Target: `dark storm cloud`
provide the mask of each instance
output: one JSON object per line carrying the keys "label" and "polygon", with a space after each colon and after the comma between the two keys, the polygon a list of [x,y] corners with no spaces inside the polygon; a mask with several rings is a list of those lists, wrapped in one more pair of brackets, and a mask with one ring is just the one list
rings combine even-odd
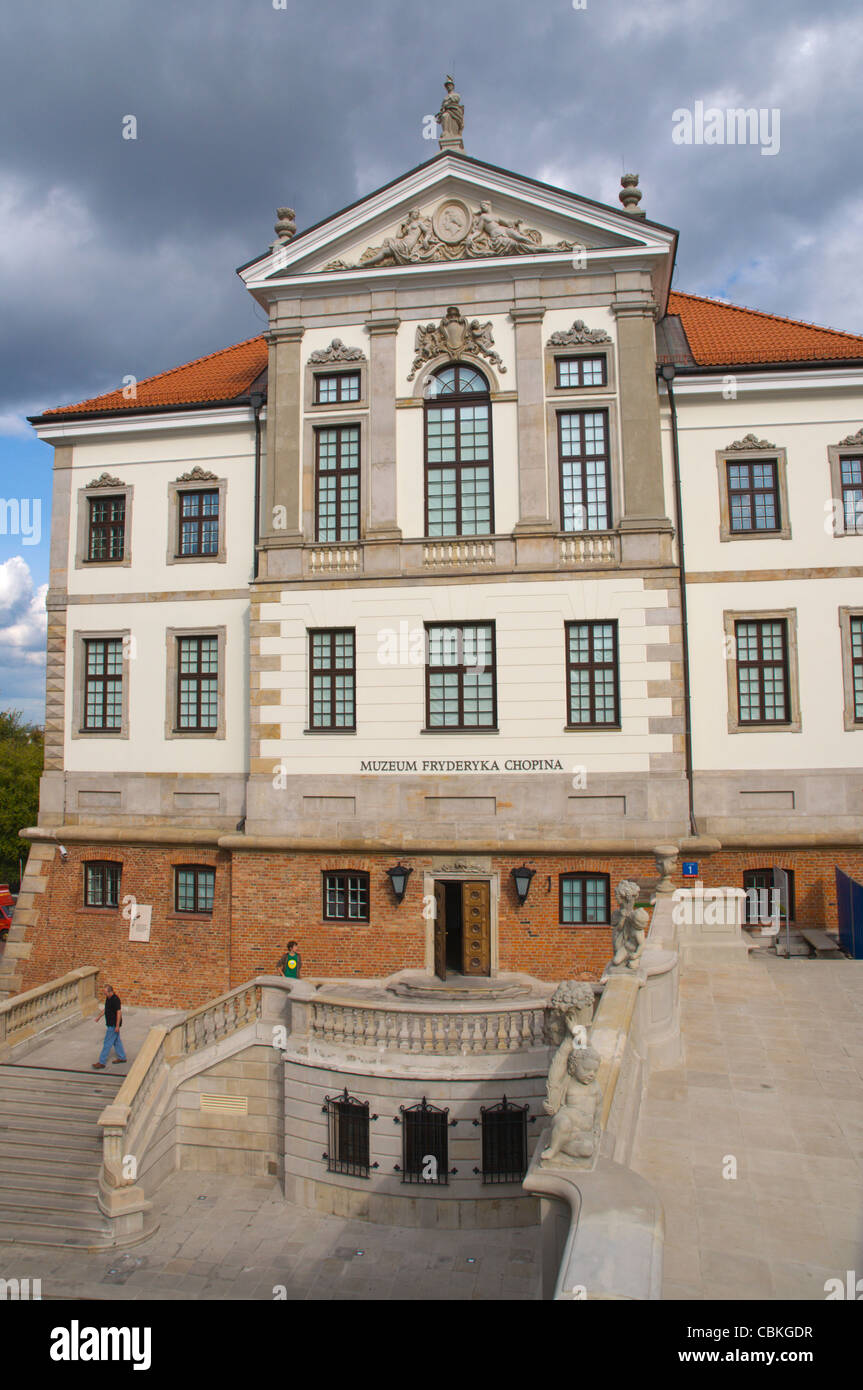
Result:
{"label": "dark storm cloud", "polygon": [[[291,203],[305,227],[432,155],[437,146],[422,139],[422,117],[438,108],[444,74],[452,67],[467,108],[466,147],[479,158],[615,203],[622,163],[640,172],[647,214],[682,231],[676,286],[858,331],[863,330],[863,296],[855,275],[862,203],[853,186],[863,123],[857,89],[863,25],[855,0],[769,0],[754,7],[748,0],[591,0],[577,11],[569,0],[435,0],[434,5],[400,0],[290,0],[283,11],[267,0],[210,0],[206,3],[45,0],[4,13],[0,160],[0,418],[110,389],[128,372],[140,377],[260,331],[261,317],[233,272],[270,242],[276,204]],[[671,140],[673,111],[705,105],[780,108],[782,148],[773,158],[752,147],[677,146]],[[138,121],[138,140],[122,140],[123,116]]]}

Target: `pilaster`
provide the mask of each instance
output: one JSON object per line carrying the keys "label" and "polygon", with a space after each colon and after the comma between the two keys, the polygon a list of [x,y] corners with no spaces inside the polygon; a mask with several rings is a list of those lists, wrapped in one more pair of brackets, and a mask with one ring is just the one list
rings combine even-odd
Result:
{"label": "pilaster", "polygon": [[667,563],[671,560],[670,543],[673,528],[667,514],[662,465],[659,402],[655,374],[656,353],[654,325],[656,306],[648,290],[618,291],[619,298],[609,306],[617,321],[620,418],[624,505],[620,525],[623,560],[638,563]]}
{"label": "pilaster", "polygon": [[[275,307],[284,312],[272,321],[272,326],[265,336],[269,346],[266,467],[262,487],[261,545],[264,550],[300,547],[303,541],[302,524],[301,430],[302,386],[301,346],[304,329],[296,313],[298,306],[281,304]],[[295,565],[287,560],[287,572],[279,563],[279,573],[299,571],[299,554]],[[272,567],[268,564],[262,568],[269,573]]]}
{"label": "pilaster", "polygon": [[546,311],[541,304],[518,304],[509,311],[515,327],[515,343],[518,398],[517,409],[519,498],[519,520],[515,528],[516,533],[552,532],[553,526],[549,512],[548,475],[546,457],[544,371],[541,325]]}
{"label": "pilaster", "polygon": [[392,567],[398,569],[398,551],[395,544],[403,538],[397,520],[396,419],[395,401],[397,396],[396,367],[397,332],[401,321],[397,316],[368,319],[365,325],[370,337],[369,397],[370,398],[368,516],[365,534],[369,540],[393,542]]}

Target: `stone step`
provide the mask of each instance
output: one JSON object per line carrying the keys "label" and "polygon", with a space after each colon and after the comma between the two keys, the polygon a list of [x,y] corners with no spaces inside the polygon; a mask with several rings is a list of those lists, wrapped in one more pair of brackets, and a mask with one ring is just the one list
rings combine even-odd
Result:
{"label": "stone step", "polygon": [[83,1118],[70,1119],[59,1115],[44,1114],[40,1116],[26,1115],[19,1115],[15,1112],[4,1108],[0,1122],[0,1136],[29,1131],[39,1143],[43,1135],[57,1135],[74,1144],[78,1140],[101,1140],[101,1132],[94,1119],[89,1121]]}
{"label": "stone step", "polygon": [[64,1208],[48,1205],[39,1207],[29,1206],[25,1209],[0,1197],[0,1226],[19,1226],[46,1227],[58,1229],[62,1231],[71,1230],[101,1234],[109,1232],[109,1225],[106,1219],[101,1216],[94,1202],[87,1211],[68,1210]]}
{"label": "stone step", "polygon": [[15,1191],[66,1193],[94,1198],[98,1192],[98,1167],[93,1163],[81,1169],[80,1173],[70,1174],[55,1166],[53,1171],[45,1164],[37,1165],[28,1160],[5,1159],[0,1159],[0,1190]]}
{"label": "stone step", "polygon": [[108,1086],[115,1090],[122,1084],[123,1076],[114,1074],[106,1068],[104,1073],[94,1071],[91,1067],[88,1071],[32,1066],[23,1063],[0,1063],[0,1081],[14,1081],[19,1080],[35,1089],[42,1089],[41,1084],[37,1087],[34,1083],[55,1084],[59,1086],[82,1086],[90,1089],[93,1085]]}
{"label": "stone step", "polygon": [[24,1221],[13,1224],[0,1220],[0,1242],[5,1244],[54,1248],[73,1249],[83,1252],[113,1251],[117,1248],[106,1233],[67,1230],[61,1227],[44,1227],[28,1223]]}
{"label": "stone step", "polygon": [[22,1119],[31,1118],[36,1120],[47,1119],[61,1122],[70,1121],[95,1126],[101,1113],[112,1100],[110,1096],[96,1097],[67,1100],[65,1096],[53,1097],[25,1097],[19,1092],[12,1096],[4,1095],[0,1087],[0,1116],[13,1115]]}
{"label": "stone step", "polygon": [[87,1139],[77,1136],[70,1137],[48,1133],[35,1136],[28,1130],[4,1129],[0,1126],[0,1157],[32,1157],[46,1160],[55,1158],[59,1162],[67,1161],[79,1163],[96,1161],[102,1153],[102,1141],[98,1133]]}
{"label": "stone step", "polygon": [[95,1194],[77,1192],[46,1190],[37,1190],[10,1185],[0,1174],[0,1220],[3,1213],[27,1214],[28,1219],[39,1213],[53,1214],[64,1223],[66,1218],[80,1213],[101,1221]]}

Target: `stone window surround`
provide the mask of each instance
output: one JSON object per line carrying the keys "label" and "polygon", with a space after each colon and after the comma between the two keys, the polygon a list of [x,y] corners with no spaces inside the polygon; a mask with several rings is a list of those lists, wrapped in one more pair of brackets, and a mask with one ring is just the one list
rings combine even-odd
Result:
{"label": "stone window surround", "polygon": [[[489,978],[495,978],[499,972],[499,906],[501,894],[500,871],[440,869],[422,869],[423,881],[423,894],[426,900],[434,898],[435,882],[489,883],[490,941],[490,961]],[[425,971],[434,975],[435,918],[431,917],[426,920],[425,937]]]}
{"label": "stone window surround", "polygon": [[[178,628],[172,627],[166,628],[166,710],[164,736],[166,740],[183,739],[225,740],[226,736],[225,686],[226,682],[226,626],[220,625]],[[218,677],[217,681],[218,721],[216,730],[181,730],[176,727],[178,682],[179,676],[178,639],[184,637],[214,637],[218,637]]]}
{"label": "stone window surround", "polygon": [[123,640],[132,634],[129,628],[97,631],[74,630],[72,634],[73,668],[71,739],[90,739],[99,738],[128,740],[130,736],[129,705],[129,677],[128,660],[124,654],[122,685],[122,707],[121,726],[119,730],[89,729],[83,728],[85,705],[84,697],[86,670],[85,643],[90,640]]}
{"label": "stone window surround", "polygon": [[[77,489],[77,517],[75,569],[90,569],[130,567],[132,562],[132,513],[134,488],[132,484],[121,483],[116,486],[81,487]],[[92,561],[87,559],[89,544],[90,499],[111,498],[122,494],[125,498],[125,516],[124,555],[122,560],[110,560]]]}
{"label": "stone window surround", "polygon": [[[368,413],[360,415],[355,401],[350,408],[341,407],[342,414],[334,413],[332,407],[320,407],[321,415],[305,416],[303,431],[302,524],[306,544],[337,547],[359,545],[365,537],[366,523],[370,513],[370,483],[369,450],[370,422]],[[344,428],[356,425],[360,435],[359,462],[359,534],[355,541],[317,541],[316,536],[317,527],[316,504],[316,480],[317,464],[316,431],[328,428]]]}
{"label": "stone window surround", "polygon": [[[788,497],[787,476],[787,449],[783,447],[773,449],[731,450],[725,449],[716,451],[720,517],[720,542],[732,541],[792,539]],[[776,530],[732,531],[731,526],[727,465],[731,463],[772,462],[776,464],[777,490],[780,527]]]}
{"label": "stone window surround", "polygon": [[[548,467],[549,513],[554,531],[563,536],[577,535],[604,536],[616,531],[619,527],[623,512],[622,462],[619,430],[615,402],[608,400],[597,400],[595,396],[586,397],[583,392],[572,392],[546,402],[546,424]],[[611,526],[603,531],[562,531],[560,437],[558,419],[560,415],[583,410],[593,411],[606,410],[608,418],[608,446],[611,489]]]}
{"label": "stone window surround", "polygon": [[[783,609],[776,608],[767,610],[724,610],[723,619],[726,641],[727,713],[728,732],[736,734],[763,733],[800,733],[802,729],[802,715],[800,707],[797,623],[797,610],[793,608]],[[737,674],[737,651],[735,625],[737,621],[765,621],[785,620],[786,626],[789,716],[788,722],[773,724],[741,724],[739,720]]]}
{"label": "stone window surround", "polygon": [[[186,482],[173,482],[168,485],[169,515],[169,531],[166,565],[187,564],[226,563],[226,506],[227,478],[218,478],[211,480],[198,480]],[[214,555],[195,555],[183,556],[179,554],[181,533],[180,520],[180,499],[182,494],[217,490],[219,497],[218,553]]]}
{"label": "stone window surround", "polygon": [[835,513],[836,517],[836,523],[832,533],[836,537],[854,536],[859,538],[860,532],[846,531],[845,522],[841,473],[841,462],[843,457],[854,458],[863,456],[863,447],[857,447],[848,444],[842,445],[828,446],[828,457],[830,470],[831,498],[838,502],[838,509]]}
{"label": "stone window surround", "polygon": [[[617,390],[616,373],[616,361],[613,342],[601,344],[575,344],[571,346],[546,346],[544,350],[544,364],[546,397],[554,399],[556,403],[571,396],[588,396],[592,399],[599,394],[615,395]],[[589,386],[558,386],[556,364],[559,359],[573,359],[579,357],[605,357],[606,384]]]}
{"label": "stone window surround", "polygon": [[854,720],[854,700],[851,634],[851,618],[863,618],[863,607],[847,607],[841,606],[838,611],[838,617],[841,635],[843,681],[843,703],[844,729],[848,732],[863,732],[863,720]]}
{"label": "stone window surround", "polygon": [[[369,359],[364,355],[362,359],[351,361],[335,361],[331,363],[312,363],[307,359],[304,366],[304,414],[312,414],[316,416],[323,414],[368,411],[370,405],[369,396]],[[315,379],[319,376],[333,376],[347,372],[360,373],[360,392],[358,400],[347,402],[315,402]]]}

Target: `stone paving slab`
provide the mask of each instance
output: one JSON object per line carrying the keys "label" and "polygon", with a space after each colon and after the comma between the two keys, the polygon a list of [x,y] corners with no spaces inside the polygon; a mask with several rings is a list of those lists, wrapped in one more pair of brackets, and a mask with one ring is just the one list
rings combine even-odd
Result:
{"label": "stone paving slab", "polygon": [[[154,1205],[162,1224],[151,1238],[125,1250],[91,1253],[0,1244],[0,1277],[41,1278],[43,1298],[94,1299],[274,1299],[274,1290],[281,1285],[288,1301],[325,1299],[534,1300],[540,1297],[541,1265],[538,1227],[461,1232],[389,1227],[315,1214],[285,1202],[275,1181],[184,1172],[172,1175],[156,1194]],[[237,1229],[226,1238],[225,1225],[238,1215]]]}
{"label": "stone paving slab", "polygon": [[[665,1207],[666,1229],[663,1299],[824,1299],[824,1281],[863,1267],[863,962],[780,958],[758,952],[739,965],[686,971],[681,980],[681,1016],[684,1062],[677,1068],[652,1074],[640,1117],[633,1167],[654,1185]],[[734,1159],[737,1178],[724,1177]]]}
{"label": "stone paving slab", "polygon": [[[41,1043],[19,1056],[10,1060],[12,1064],[70,1070],[90,1071],[92,1063],[98,1060],[105,1035],[104,1019],[91,1019],[60,1029]],[[151,1027],[165,1024],[181,1016],[184,1011],[128,1007],[124,1003],[122,1013],[121,1039],[128,1059],[127,1064],[114,1064],[115,1055],[112,1051],[105,1070],[115,1075],[126,1076]]]}

